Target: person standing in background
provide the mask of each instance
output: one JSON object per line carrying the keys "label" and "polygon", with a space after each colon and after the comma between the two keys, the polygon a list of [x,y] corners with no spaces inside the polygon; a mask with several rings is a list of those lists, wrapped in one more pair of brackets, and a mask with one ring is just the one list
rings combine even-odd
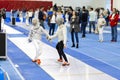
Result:
{"label": "person standing in background", "polygon": [[45,7],[41,6],[38,14],[38,18],[40,23],[40,27],[41,25],[45,30],[44,23],[44,11],[43,13],[44,8]]}
{"label": "person standing in background", "polygon": [[111,42],[117,42],[117,26],[119,18],[119,14],[117,13],[117,9],[115,8],[114,7],[112,13],[109,17],[111,29],[111,33],[112,37]]}
{"label": "person standing in background", "polygon": [[108,8],[107,10],[107,14],[108,14],[106,18],[106,26],[109,26],[109,18],[110,12]]}
{"label": "person standing in background", "polygon": [[83,7],[82,13],[81,24],[82,34],[82,38],[85,38],[86,37],[85,33],[86,35],[86,28],[88,21],[88,11]]}
{"label": "person standing in background", "polygon": [[79,48],[79,43],[78,32],[80,32],[79,20],[79,16],[76,15],[78,14],[74,11],[73,10],[72,16],[70,22],[70,27],[71,25],[70,29],[72,42],[72,46],[70,47],[75,47],[74,35],[75,35],[76,41],[76,48]]}
{"label": "person standing in background", "polygon": [[[55,30],[56,22],[56,12],[54,10],[53,13],[51,17],[50,18],[50,24],[49,35],[53,35]],[[52,32],[51,33],[51,31],[52,31]]]}
{"label": "person standing in background", "polygon": [[103,14],[100,14],[100,16],[98,20],[97,24],[99,35],[99,42],[103,42],[103,30],[106,23],[105,19]]}
{"label": "person standing in background", "polygon": [[93,26],[93,32],[95,32],[95,22],[97,18],[97,13],[92,9],[94,8],[90,8],[89,15],[89,33],[91,33],[91,26]]}
{"label": "person standing in background", "polygon": [[53,10],[57,12],[58,11],[58,7],[56,3],[55,3],[53,7]]}
{"label": "person standing in background", "polygon": [[31,9],[28,11],[29,19],[29,23],[32,23],[33,11],[33,9]]}
{"label": "person standing in background", "polygon": [[26,21],[25,22],[28,27],[29,25],[29,15],[27,10],[26,13]]}
{"label": "person standing in background", "polygon": [[23,20],[23,15],[22,11],[20,11],[19,16],[20,21],[22,24]]}
{"label": "person standing in background", "polygon": [[38,19],[39,8],[38,7],[35,11],[34,18]]}

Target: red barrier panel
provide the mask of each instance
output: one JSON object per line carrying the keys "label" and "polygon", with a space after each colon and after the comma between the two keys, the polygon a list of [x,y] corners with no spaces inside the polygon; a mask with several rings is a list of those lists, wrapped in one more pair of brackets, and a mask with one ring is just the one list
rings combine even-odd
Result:
{"label": "red barrier panel", "polygon": [[40,6],[44,6],[46,11],[49,5],[51,8],[52,4],[52,1],[22,1],[10,0],[6,1],[8,0],[3,1],[5,0],[0,0],[0,8],[6,8],[7,11],[10,11],[12,9],[16,9],[14,10],[20,9],[18,10],[26,9],[27,10],[32,9],[36,10],[34,9],[40,8]]}

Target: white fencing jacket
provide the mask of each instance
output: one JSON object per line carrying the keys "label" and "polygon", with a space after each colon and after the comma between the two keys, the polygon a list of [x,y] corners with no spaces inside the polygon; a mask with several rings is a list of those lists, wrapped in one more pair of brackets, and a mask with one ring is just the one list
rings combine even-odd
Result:
{"label": "white fencing jacket", "polygon": [[33,26],[30,31],[29,35],[29,39],[34,39],[41,40],[41,36],[43,32],[46,36],[50,36],[49,35],[46,30],[43,29],[42,26],[36,25],[37,26]]}

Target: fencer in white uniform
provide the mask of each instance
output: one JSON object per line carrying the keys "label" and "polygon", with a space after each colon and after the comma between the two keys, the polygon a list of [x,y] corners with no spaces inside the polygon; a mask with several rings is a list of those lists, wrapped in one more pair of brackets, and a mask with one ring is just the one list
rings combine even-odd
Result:
{"label": "fencer in white uniform", "polygon": [[48,35],[47,31],[44,30],[42,26],[39,26],[38,21],[38,19],[34,18],[33,18],[32,22],[33,26],[30,31],[29,35],[28,40],[33,42],[36,50],[36,55],[34,59],[33,58],[32,62],[36,62],[38,64],[42,63],[41,62],[39,58],[40,54],[41,56],[42,50],[42,45],[41,40],[41,36],[43,33],[46,34],[47,37],[49,37],[49,33]]}

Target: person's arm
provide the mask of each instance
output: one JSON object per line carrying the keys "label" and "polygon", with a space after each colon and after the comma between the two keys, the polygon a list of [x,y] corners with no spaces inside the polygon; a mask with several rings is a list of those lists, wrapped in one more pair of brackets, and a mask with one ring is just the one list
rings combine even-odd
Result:
{"label": "person's arm", "polygon": [[116,22],[118,22],[119,18],[119,16],[120,15],[116,14],[114,20]]}
{"label": "person's arm", "polygon": [[29,33],[28,38],[28,42],[31,42],[32,41],[33,33],[33,27],[32,27]]}
{"label": "person's arm", "polygon": [[48,37],[50,37],[47,31],[45,29],[44,30],[42,26],[40,26],[41,29],[44,34]]}
{"label": "person's arm", "polygon": [[64,40],[63,44],[64,42],[64,47],[66,47],[67,37],[67,31],[66,26],[63,26],[63,34]]}

